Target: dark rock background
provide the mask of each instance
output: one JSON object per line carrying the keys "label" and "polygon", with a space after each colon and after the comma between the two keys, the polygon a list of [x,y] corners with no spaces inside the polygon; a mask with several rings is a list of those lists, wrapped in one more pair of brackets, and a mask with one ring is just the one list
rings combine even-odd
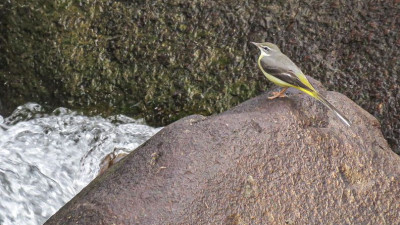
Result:
{"label": "dark rock background", "polygon": [[268,41],[276,43],[307,74],[321,81],[328,89],[342,92],[380,120],[385,136],[395,152],[400,153],[400,86],[399,82],[400,62],[400,5],[398,0],[392,1],[321,1],[317,0],[299,1],[229,1],[225,0],[214,2],[204,0],[192,1],[98,1],[89,0],[71,1],[40,1],[17,0],[0,3],[0,113],[7,114],[18,105],[31,101],[54,106],[60,105],[85,111],[89,114],[105,114],[122,113],[146,118],[147,122],[153,125],[165,125],[187,115],[196,113],[206,115],[223,111],[267,89],[271,84],[262,75],[256,65],[257,50],[248,41]]}

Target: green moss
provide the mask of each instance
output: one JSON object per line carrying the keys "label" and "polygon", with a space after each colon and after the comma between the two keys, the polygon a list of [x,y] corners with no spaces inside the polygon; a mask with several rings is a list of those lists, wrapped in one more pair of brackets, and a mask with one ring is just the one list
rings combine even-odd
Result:
{"label": "green moss", "polygon": [[399,54],[397,50],[399,35],[392,27],[400,27],[399,21],[393,20],[397,12],[391,1],[384,1],[373,5],[364,3],[360,0],[344,2],[339,8],[323,2],[310,0],[305,2],[289,1],[262,2],[254,1],[167,1],[155,1],[151,4],[144,1],[111,1],[105,0],[45,1],[13,0],[0,5],[0,99],[3,106],[1,112],[9,112],[19,105],[29,101],[56,106],[64,106],[95,114],[100,113],[105,115],[119,113],[145,118],[151,125],[165,125],[189,114],[198,113],[206,115],[223,111],[265,90],[271,85],[261,74],[256,66],[256,56],[259,52],[248,42],[266,40],[277,43],[305,72],[320,80],[331,90],[337,90],[347,95],[382,120],[385,134],[393,146],[400,140],[399,134],[395,132],[400,126],[399,117],[399,88],[397,79],[399,72]]}

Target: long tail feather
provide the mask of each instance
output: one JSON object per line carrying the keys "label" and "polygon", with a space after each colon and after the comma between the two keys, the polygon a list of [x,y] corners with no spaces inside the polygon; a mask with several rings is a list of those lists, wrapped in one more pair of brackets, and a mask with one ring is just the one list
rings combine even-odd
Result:
{"label": "long tail feather", "polygon": [[331,104],[321,95],[319,93],[315,93],[317,94],[313,96],[322,103],[331,110],[340,118],[343,123],[350,127],[351,125],[350,121],[338,110]]}

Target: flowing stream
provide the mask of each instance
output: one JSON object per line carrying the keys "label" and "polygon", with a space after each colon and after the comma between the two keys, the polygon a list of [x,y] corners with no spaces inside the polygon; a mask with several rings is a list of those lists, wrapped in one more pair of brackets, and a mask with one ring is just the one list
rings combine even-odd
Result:
{"label": "flowing stream", "polygon": [[141,121],[121,115],[104,118],[99,116],[91,117],[85,116],[64,108],[58,108],[50,113],[45,113],[40,104],[28,103],[18,107],[8,118],[0,117],[0,224],[4,225],[42,224],[53,214],[98,175],[102,159],[111,152],[122,153],[130,152],[158,132],[162,128],[153,128],[146,125]]}

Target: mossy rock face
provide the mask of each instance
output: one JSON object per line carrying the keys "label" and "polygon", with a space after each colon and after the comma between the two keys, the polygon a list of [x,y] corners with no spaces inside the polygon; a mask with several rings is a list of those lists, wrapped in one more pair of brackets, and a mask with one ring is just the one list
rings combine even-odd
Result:
{"label": "mossy rock face", "polygon": [[344,93],[380,120],[385,134],[395,151],[399,152],[400,128],[400,87],[398,79],[400,70],[400,37],[398,31],[400,21],[395,19],[398,13],[398,5],[392,1],[367,3],[363,0],[344,2],[308,1],[300,3],[296,1],[259,2],[255,1],[173,1],[95,1],[91,0],[71,1],[39,1],[15,0],[0,5],[0,87],[1,113],[9,112],[18,105],[31,101],[56,106],[60,105],[85,111],[90,114],[106,114],[123,113],[131,116],[144,117],[151,125],[165,125],[187,115],[195,113],[206,115],[223,111],[265,90],[271,85],[262,75],[256,65],[258,50],[248,42],[266,40],[275,43],[302,68],[305,73],[319,80],[330,89]]}
{"label": "mossy rock face", "polygon": [[[248,12],[245,19],[239,17],[240,11],[231,16],[231,10],[218,5],[201,2],[196,3],[174,2],[163,4],[132,3],[97,1],[84,1],[65,4],[64,1],[46,2],[17,1],[5,5],[3,12],[6,21],[3,26],[6,42],[3,47],[7,53],[2,59],[1,82],[6,84],[1,92],[4,104],[10,109],[27,101],[45,102],[54,105],[62,105],[86,110],[91,113],[121,113],[143,117],[151,124],[164,125],[192,113],[209,114],[222,111],[264,90],[265,82],[254,66],[254,58],[249,55],[247,61],[243,50],[248,53],[247,39],[237,39],[233,30],[240,30],[246,25],[248,31]],[[237,25],[230,26],[231,21]]]}

